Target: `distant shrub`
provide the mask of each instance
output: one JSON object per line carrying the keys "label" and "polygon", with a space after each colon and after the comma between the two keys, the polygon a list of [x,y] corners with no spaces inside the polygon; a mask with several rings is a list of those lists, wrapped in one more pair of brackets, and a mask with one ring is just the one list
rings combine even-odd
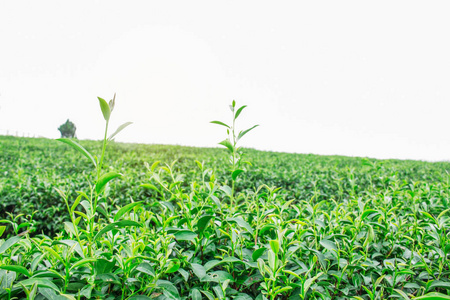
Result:
{"label": "distant shrub", "polygon": [[72,138],[76,137],[76,128],[75,124],[68,119],[67,120],[67,121],[58,128],[61,134],[61,138]]}

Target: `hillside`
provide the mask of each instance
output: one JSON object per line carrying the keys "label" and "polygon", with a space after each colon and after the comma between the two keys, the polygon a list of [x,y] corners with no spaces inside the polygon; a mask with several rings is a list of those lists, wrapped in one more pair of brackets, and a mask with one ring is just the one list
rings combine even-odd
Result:
{"label": "hillside", "polygon": [[[6,295],[24,295],[22,286],[36,289],[37,299],[52,299],[51,295],[63,294],[88,300],[108,291],[111,299],[202,299],[226,298],[233,299],[350,299],[381,299],[387,296],[412,297],[435,291],[446,293],[450,286],[448,256],[450,252],[448,205],[450,163],[437,163],[281,153],[243,149],[244,160],[249,161],[241,173],[231,175],[227,154],[224,149],[157,145],[111,143],[107,149],[103,169],[111,174],[100,187],[95,170],[88,159],[68,146],[55,140],[0,136],[0,217],[4,226],[0,240],[0,299],[11,299]],[[101,154],[101,141],[79,141],[91,153]],[[14,258],[17,251],[25,253],[21,259]]]}

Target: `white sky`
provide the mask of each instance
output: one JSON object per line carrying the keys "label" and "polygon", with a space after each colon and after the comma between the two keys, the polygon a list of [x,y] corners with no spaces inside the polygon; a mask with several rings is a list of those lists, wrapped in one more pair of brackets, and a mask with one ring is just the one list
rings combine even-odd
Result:
{"label": "white sky", "polygon": [[127,121],[135,122],[116,137],[117,141],[172,144],[214,147],[227,135],[223,128],[208,122],[214,120],[229,122],[231,115],[227,107],[234,98],[238,105],[249,105],[238,120],[237,126],[243,130],[256,123],[261,125],[242,140],[244,146],[265,150],[306,153],[432,160],[450,160],[450,22],[449,1],[125,1],[0,1],[0,134],[17,131],[55,138],[59,137],[58,127],[68,118],[76,124],[78,137],[82,139],[102,139],[103,120],[96,96],[110,100],[116,91],[116,109],[112,116],[112,129]]}

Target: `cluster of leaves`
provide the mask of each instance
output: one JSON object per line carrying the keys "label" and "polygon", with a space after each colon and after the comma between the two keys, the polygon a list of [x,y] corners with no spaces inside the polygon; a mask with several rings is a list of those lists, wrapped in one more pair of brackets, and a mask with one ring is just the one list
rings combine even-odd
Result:
{"label": "cluster of leaves", "polygon": [[[32,235],[38,213],[4,218],[0,231],[0,299],[326,299],[450,299],[449,262],[450,242],[448,198],[449,188],[448,164],[307,156],[246,150],[246,157],[252,161],[254,168],[244,163],[235,136],[235,120],[243,110],[232,105],[233,124],[218,124],[227,127],[228,139],[220,143],[227,148],[228,155],[211,156],[219,150],[155,146],[149,160],[141,158],[147,147],[111,144],[115,152],[107,152],[106,147],[113,137],[107,138],[108,125],[114,101],[108,103],[100,98],[100,105],[107,125],[102,146],[92,144],[90,150],[71,140],[62,140],[87,158],[82,162],[74,152],[64,151],[72,170],[62,169],[62,177],[56,172],[38,173],[35,163],[45,165],[44,161],[27,161],[28,150],[21,149],[22,160],[1,161],[1,171],[13,174],[3,181],[1,197],[14,192],[18,203],[21,195],[13,190],[26,191],[34,173],[44,188],[35,191],[55,198],[50,199],[65,206],[64,229],[53,236],[40,231]],[[107,154],[119,156],[111,165],[102,166]],[[13,213],[28,209],[24,204],[14,206]],[[171,163],[160,160],[175,157],[179,160]],[[61,185],[55,191],[53,181]],[[84,171],[90,163],[92,172]],[[99,157],[92,155],[93,151],[99,151]],[[121,160],[118,153],[127,154]],[[57,181],[66,176],[68,181]]]}

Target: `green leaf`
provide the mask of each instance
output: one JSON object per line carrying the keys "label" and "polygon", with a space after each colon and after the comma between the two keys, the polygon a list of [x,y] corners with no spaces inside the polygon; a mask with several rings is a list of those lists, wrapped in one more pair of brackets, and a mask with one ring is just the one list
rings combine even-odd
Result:
{"label": "green leaf", "polygon": [[85,258],[83,259],[82,259],[78,261],[72,265],[71,266],[69,270],[71,270],[81,265],[82,265],[92,262],[94,262],[98,259],[94,258]]}
{"label": "green leaf", "polygon": [[103,190],[108,182],[115,178],[123,176],[122,174],[115,172],[109,172],[109,173],[102,175],[100,179],[97,182],[95,187],[97,194],[100,194]]}
{"label": "green leaf", "polygon": [[366,216],[375,212],[377,212],[377,210],[373,209],[368,209],[364,211],[361,217],[361,220],[364,220]]}
{"label": "green leaf", "polygon": [[278,255],[279,249],[280,248],[279,241],[277,240],[270,240],[269,243],[272,250],[275,254],[276,255]]}
{"label": "green leaf", "polygon": [[418,297],[412,298],[415,300],[450,300],[450,296],[435,292],[431,293],[429,293],[425,295]]}
{"label": "green leaf", "polygon": [[127,122],[119,126],[117,130],[112,134],[109,136],[108,140],[112,140],[116,135],[128,126],[134,123],[132,122]]}
{"label": "green leaf", "polygon": [[238,169],[236,170],[232,173],[232,179],[235,180],[236,180],[236,179],[240,173],[241,174],[243,171],[244,173],[244,170]]}
{"label": "green leaf", "polygon": [[397,275],[402,274],[406,274],[413,275],[413,276],[417,274],[413,271],[409,269],[401,269],[397,274]]}
{"label": "green leaf", "polygon": [[198,220],[197,224],[198,232],[201,233],[205,230],[205,228],[210,224],[210,220],[215,217],[211,215],[205,215],[207,216],[203,216]]}
{"label": "green leaf", "polygon": [[253,261],[257,261],[263,254],[267,249],[263,247],[258,249],[253,252],[252,257]]}
{"label": "green leaf", "polygon": [[253,298],[247,294],[245,293],[240,293],[235,297],[234,296],[233,300],[253,300]]}
{"label": "green leaf", "polygon": [[202,290],[201,293],[203,293],[208,299],[209,300],[216,300],[216,299],[212,293],[207,291]]}
{"label": "green leaf", "polygon": [[237,142],[238,141],[246,134],[250,131],[259,126],[260,125],[256,125],[244,131],[241,131],[238,136],[237,138]]}
{"label": "green leaf", "polygon": [[165,272],[166,273],[173,273],[177,271],[180,267],[181,264],[179,259],[170,259],[168,262],[168,266]]}
{"label": "green leaf", "polygon": [[142,187],[155,190],[156,191],[159,193],[160,193],[160,191],[157,187],[152,184],[141,184],[140,187]]}
{"label": "green leaf", "polygon": [[270,269],[272,269],[272,271],[276,271],[276,270],[278,266],[277,260],[278,261],[276,254],[272,251],[274,250],[269,250],[268,253],[268,261]]}
{"label": "green leaf", "polygon": [[429,289],[438,287],[439,288],[443,288],[450,289],[450,282],[446,282],[438,280],[434,280],[436,281],[433,281],[429,287]]}
{"label": "green leaf", "polygon": [[325,240],[321,240],[320,243],[323,247],[330,251],[337,251],[337,248],[335,243],[329,240],[323,239]]}
{"label": "green leaf", "polygon": [[0,238],[6,229],[6,226],[0,226]]}
{"label": "green leaf", "polygon": [[155,277],[155,272],[153,268],[149,263],[145,262],[144,262],[137,266],[136,270],[140,272],[144,273],[153,277]]}
{"label": "green leaf", "polygon": [[112,270],[116,264],[115,260],[114,259],[111,261],[104,259],[100,258],[99,260],[98,258],[94,265],[95,271],[98,275],[99,274],[111,273]]}
{"label": "green leaf", "polygon": [[221,264],[226,263],[235,263],[248,264],[235,257],[225,257],[225,258],[219,261],[220,260],[209,260],[204,266],[206,271],[208,271],[213,268]]}
{"label": "green leaf", "polygon": [[103,116],[105,120],[105,121],[109,121],[111,112],[110,108],[107,102],[103,99],[99,97],[98,98],[102,112]]}
{"label": "green leaf", "polygon": [[109,101],[109,107],[111,112],[114,110],[115,104],[116,93],[115,92],[113,99]]}
{"label": "green leaf", "polygon": [[29,279],[18,282],[20,283],[15,286],[20,286],[20,284],[24,286],[31,286],[35,284],[39,287],[49,288],[54,290],[57,292],[59,292],[59,290],[57,286],[52,282],[50,280],[39,278],[31,278]]}
{"label": "green leaf", "polygon": [[232,191],[230,187],[226,185],[225,185],[221,187],[220,186],[220,191],[221,189],[224,193],[225,191],[225,194],[231,198],[232,196]]}
{"label": "green leaf", "polygon": [[129,298],[126,299],[128,300],[150,300],[154,299],[144,295],[136,295],[134,296],[133,296]]}
{"label": "green leaf", "polygon": [[206,276],[206,271],[205,267],[199,264],[195,263],[191,263],[191,268],[194,273],[200,280]]}
{"label": "green leaf", "polygon": [[225,146],[230,152],[231,153],[235,152],[234,151],[234,149],[232,145],[228,139],[226,139],[224,140],[218,144]]}
{"label": "green leaf", "polygon": [[410,297],[404,292],[402,290],[394,289],[395,293],[396,292],[403,297],[404,300],[410,300]]}
{"label": "green leaf", "polygon": [[182,268],[179,268],[177,271],[183,278],[185,282],[188,282],[190,275],[187,271]]}
{"label": "green leaf", "polygon": [[202,300],[202,297],[200,291],[196,288],[195,288],[190,291],[190,298],[193,300]]}
{"label": "green leaf", "polygon": [[279,287],[278,291],[276,288],[275,290],[276,294],[282,294],[282,293],[292,289],[292,287],[290,286],[286,286],[288,287]]}
{"label": "green leaf", "polygon": [[16,265],[3,265],[5,266],[0,266],[0,269],[11,271],[15,271],[14,272],[23,274],[27,276],[27,277],[31,277],[31,275],[27,269],[25,267]]}
{"label": "green leaf", "polygon": [[82,146],[78,143],[70,139],[66,138],[61,138],[56,140],[64,143],[70,146],[74,149],[76,150],[86,157],[93,163],[94,167],[98,166],[93,156]]}
{"label": "green leaf", "polygon": [[103,228],[100,232],[98,232],[94,238],[94,242],[95,241],[105,233],[114,229],[126,227],[132,227],[130,226],[137,227],[141,227],[143,226],[139,223],[134,221],[128,220],[124,220],[120,221],[109,224]]}
{"label": "green leaf", "polygon": [[180,297],[177,289],[170,281],[162,280],[158,280],[156,283],[158,287],[159,288],[163,289],[163,292],[165,296],[171,299],[180,299]]}
{"label": "green leaf", "polygon": [[142,201],[138,202],[136,202],[128,204],[120,209],[116,214],[114,217],[114,221],[115,221],[119,220],[122,216],[134,208],[134,207],[139,206],[144,202]]}
{"label": "green leaf", "polygon": [[71,207],[71,210],[70,208],[71,213],[73,213],[78,205],[81,201],[83,196],[81,193],[76,199]]}
{"label": "green leaf", "polygon": [[225,271],[210,271],[212,272],[208,272],[205,277],[203,277],[201,281],[204,282],[211,282],[222,283],[226,281],[226,280],[230,280],[230,282],[235,282],[235,280],[231,274]]}
{"label": "green leaf", "polygon": [[175,238],[179,241],[185,240],[188,241],[194,240],[198,235],[196,233],[189,230],[181,230],[174,233]]}
{"label": "green leaf", "polygon": [[249,233],[253,235],[253,230],[249,223],[246,222],[243,218],[239,216],[240,217],[230,218],[226,219],[226,221],[232,221],[236,222],[239,226],[245,228]]}
{"label": "green leaf", "polygon": [[248,106],[247,105],[243,105],[245,106],[241,106],[236,112],[235,117],[236,120],[238,118],[244,108]]}
{"label": "green leaf", "polygon": [[18,236],[14,236],[5,241],[0,247],[0,254],[4,253],[5,251],[18,242],[21,238]]}
{"label": "green leaf", "polygon": [[82,249],[80,245],[77,241],[65,239],[66,240],[57,240],[53,241],[52,246],[55,245],[64,245],[68,247],[69,248],[73,248],[80,256],[80,257],[84,258],[85,256]]}
{"label": "green leaf", "polygon": [[307,279],[304,283],[304,285],[303,292],[305,296],[310,287],[314,282],[315,281],[324,273],[321,272],[317,274],[317,275],[312,278]]}
{"label": "green leaf", "polygon": [[216,124],[227,127],[228,128],[229,128],[231,127],[226,124],[222,122],[218,121],[211,121],[210,123]]}
{"label": "green leaf", "polygon": [[91,299],[92,290],[93,290],[95,286],[93,285],[86,285],[86,286],[82,288],[82,289],[79,293],[80,296],[83,296],[87,298],[85,299]]}
{"label": "green leaf", "polygon": [[47,255],[49,253],[55,258],[60,261],[63,265],[66,265],[66,263],[64,259],[52,248],[47,246],[43,246],[41,247],[47,251]]}

